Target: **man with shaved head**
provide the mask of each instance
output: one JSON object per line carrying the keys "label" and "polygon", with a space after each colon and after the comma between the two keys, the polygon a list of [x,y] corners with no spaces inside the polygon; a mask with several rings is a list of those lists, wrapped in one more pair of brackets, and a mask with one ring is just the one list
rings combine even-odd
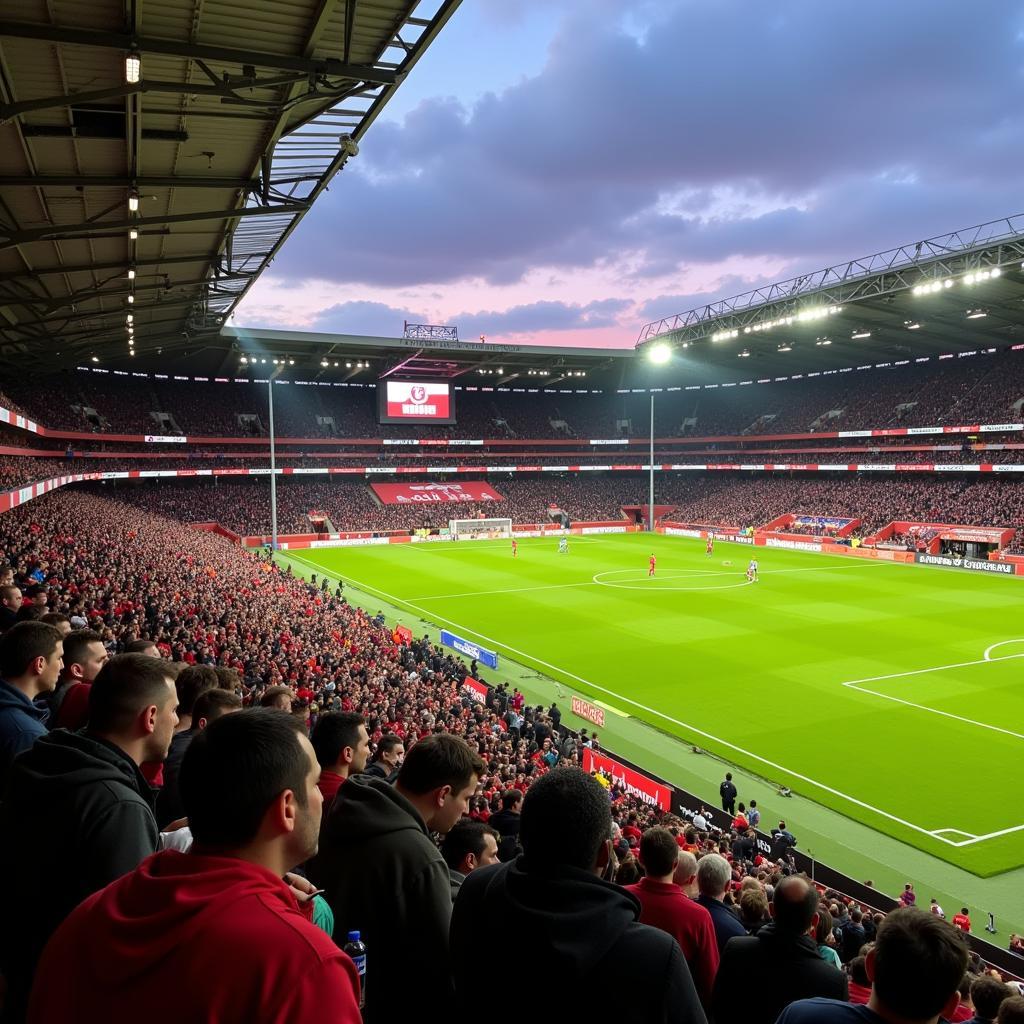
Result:
{"label": "man with shaved head", "polygon": [[[756,935],[732,938],[725,946],[715,984],[711,1011],[717,1024],[773,1024],[787,1006],[799,999],[822,997],[845,1000],[847,996],[847,982],[843,973],[821,958],[813,936],[818,920],[818,895],[813,883],[804,876],[794,875],[783,878],[774,891],[771,922],[760,929]],[[741,992],[757,992],[757,999],[753,1001],[738,997]]]}

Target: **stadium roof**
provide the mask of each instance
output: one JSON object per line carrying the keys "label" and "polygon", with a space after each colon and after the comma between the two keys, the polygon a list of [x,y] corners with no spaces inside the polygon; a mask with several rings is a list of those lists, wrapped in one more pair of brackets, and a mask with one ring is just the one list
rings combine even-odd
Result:
{"label": "stadium roof", "polygon": [[[645,356],[657,345],[670,346],[674,367],[699,378],[731,380],[744,375],[814,371],[868,363],[907,360],[1024,344],[1024,214],[916,242],[758,289],[648,324],[641,330],[636,349]],[[660,377],[674,375],[663,367],[649,372]]]}
{"label": "stadium roof", "polygon": [[393,338],[225,327],[221,337],[233,347],[224,372],[249,372],[255,362],[261,370],[276,363],[303,369],[311,375],[346,380],[350,378],[372,380],[393,376],[429,379],[458,379],[459,383],[496,386],[516,380],[519,384],[536,376],[538,386],[552,386],[569,381],[579,386],[616,387],[623,381],[625,370],[636,361],[634,349],[604,349],[504,344],[425,336],[427,332],[410,330],[413,337]]}
{"label": "stadium roof", "polygon": [[47,369],[73,365],[93,356],[129,358],[129,314],[138,355],[191,356],[211,344],[227,353],[230,344],[217,336],[231,311],[346,160],[392,94],[458,6],[460,0],[167,0],[143,5],[142,0],[21,0],[0,15],[0,360],[17,367]]}

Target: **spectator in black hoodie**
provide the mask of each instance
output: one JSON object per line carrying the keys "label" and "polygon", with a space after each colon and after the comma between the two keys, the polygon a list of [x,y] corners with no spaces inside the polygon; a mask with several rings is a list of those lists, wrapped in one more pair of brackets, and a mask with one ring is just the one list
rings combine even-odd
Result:
{"label": "spectator in black hoodie", "polygon": [[111,659],[97,675],[89,695],[89,728],[80,734],[59,730],[42,737],[13,765],[0,811],[0,870],[7,879],[23,878],[27,869],[38,883],[11,885],[4,902],[4,927],[0,931],[0,966],[9,986],[4,1022],[22,1018],[35,966],[49,936],[79,902],[137,866],[158,848],[159,834],[153,808],[154,793],[138,768],[143,761],[162,761],[166,756],[177,720],[177,699],[170,662],[129,653]]}
{"label": "spectator in black hoodie", "polygon": [[[488,951],[502,962],[514,962],[531,981],[531,996],[538,1005],[557,1005],[567,991],[573,992],[573,1013],[576,1017],[636,1024],[651,1022],[702,1024],[706,1021],[687,965],[677,942],[665,932],[639,923],[640,903],[633,895],[603,879],[613,866],[610,807],[606,790],[590,776],[576,768],[556,768],[529,788],[522,810],[520,836],[524,853],[512,862],[476,870],[466,877],[453,910],[451,948],[458,1006],[455,1021],[476,1022],[485,1005],[489,1024],[519,1024],[523,1006],[514,999],[493,1000],[493,979],[479,969],[480,935],[488,935]],[[610,977],[629,977],[630,985],[608,985]]]}

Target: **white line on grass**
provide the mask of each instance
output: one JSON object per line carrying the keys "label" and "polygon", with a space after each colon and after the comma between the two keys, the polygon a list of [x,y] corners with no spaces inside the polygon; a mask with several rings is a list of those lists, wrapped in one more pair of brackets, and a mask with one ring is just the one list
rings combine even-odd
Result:
{"label": "white line on grass", "polygon": [[994,644],[987,648],[983,655],[984,660],[1004,660],[1002,659],[992,659],[991,654],[994,650],[1007,645],[1024,643],[1024,639],[1011,639]]}
{"label": "white line on grass", "polygon": [[[635,581],[626,580],[627,583],[641,583],[640,587],[624,587],[620,584],[604,582],[595,578],[606,573],[599,573],[589,581],[556,585],[542,585],[531,587],[466,592],[438,595],[425,595],[406,599],[410,601],[428,601],[552,590],[575,588],[590,586],[602,586],[620,589],[642,589],[644,580],[648,579],[645,569],[616,570],[608,572],[634,572],[640,574]],[[664,573],[676,573],[681,575],[664,575],[653,579],[672,579],[688,577],[744,576],[746,570],[720,571],[682,568],[673,570],[665,568]],[[785,573],[833,571],[847,569],[858,569],[888,564],[879,562],[851,565],[847,564],[793,569],[761,570],[760,575],[773,575]],[[661,588],[652,584],[652,589],[656,592],[670,591],[678,588]],[[714,589],[712,588],[689,588],[693,589]]]}
{"label": "white line on grass", "polygon": [[[914,831],[955,847],[1014,831],[1024,829],[1023,825],[984,836],[972,841],[957,843],[890,813],[745,749],[607,688],[591,682],[575,674],[478,632],[467,626],[457,623],[371,585],[362,583],[350,576],[345,578],[359,589],[377,594],[391,602],[405,606],[466,633],[484,640],[516,655],[573,679],[591,689],[599,691],[654,716],[777,770],[870,812],[874,813]],[[323,566],[288,552],[288,556],[315,568],[321,572],[325,571]],[[337,578],[338,574],[327,573]]]}
{"label": "white line on grass", "polygon": [[841,685],[910,707],[1004,734],[1016,738],[1024,740],[1024,734],[948,712],[874,690],[859,684],[933,673],[952,669],[993,663],[1023,657],[1023,654],[1005,656],[1001,658],[985,658],[899,673],[895,673],[845,682]]}
{"label": "white line on grass", "polygon": [[448,599],[522,593],[538,591],[555,590],[593,586],[592,581],[556,585],[547,585],[487,591],[476,591],[451,594],[418,596],[406,600],[410,601],[432,601]]}

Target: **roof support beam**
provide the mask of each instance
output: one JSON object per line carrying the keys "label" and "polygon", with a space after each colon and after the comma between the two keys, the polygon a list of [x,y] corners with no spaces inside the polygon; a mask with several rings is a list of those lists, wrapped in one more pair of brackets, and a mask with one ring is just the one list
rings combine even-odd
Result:
{"label": "roof support beam", "polygon": [[131,259],[127,257],[117,261],[101,263],[91,263],[35,268],[28,272],[0,274],[0,283],[22,280],[31,280],[44,275],[60,275],[109,270],[126,270],[130,265],[136,268],[183,264],[208,264],[213,258],[209,252],[183,256],[168,256],[146,259]]}
{"label": "roof support beam", "polygon": [[145,176],[134,179],[128,175],[108,175],[86,176],[58,175],[0,175],[0,189],[8,187],[131,188],[213,188],[257,190],[261,185],[258,181],[247,178],[215,177],[163,177]]}
{"label": "roof support beam", "polygon": [[397,83],[402,77],[393,70],[351,64],[332,58],[308,58],[184,42],[120,33],[89,31],[55,26],[0,20],[0,36],[128,51],[134,48],[142,54],[151,53],[183,58],[252,66],[389,85]]}
{"label": "roof support beam", "polygon": [[0,333],[25,327],[49,326],[55,324],[67,324],[77,322],[95,322],[114,318],[113,323],[100,326],[86,327],[79,331],[69,331],[60,330],[56,333],[62,338],[71,334],[115,330],[119,324],[125,328],[127,315],[132,314],[135,318],[134,322],[137,329],[141,326],[138,322],[138,314],[181,307],[193,307],[199,300],[193,296],[174,301],[159,302],[103,311],[95,311],[74,313],[33,320],[23,320],[13,325],[0,323]]}
{"label": "roof support beam", "polygon": [[0,250],[41,240],[50,240],[68,237],[93,236],[101,232],[108,234],[113,229],[125,229],[209,220],[233,220],[245,217],[275,215],[295,215],[305,211],[309,205],[304,202],[282,203],[271,206],[240,207],[228,210],[213,210],[162,216],[129,218],[112,221],[87,222],[69,225],[54,225],[11,232],[0,231]]}

